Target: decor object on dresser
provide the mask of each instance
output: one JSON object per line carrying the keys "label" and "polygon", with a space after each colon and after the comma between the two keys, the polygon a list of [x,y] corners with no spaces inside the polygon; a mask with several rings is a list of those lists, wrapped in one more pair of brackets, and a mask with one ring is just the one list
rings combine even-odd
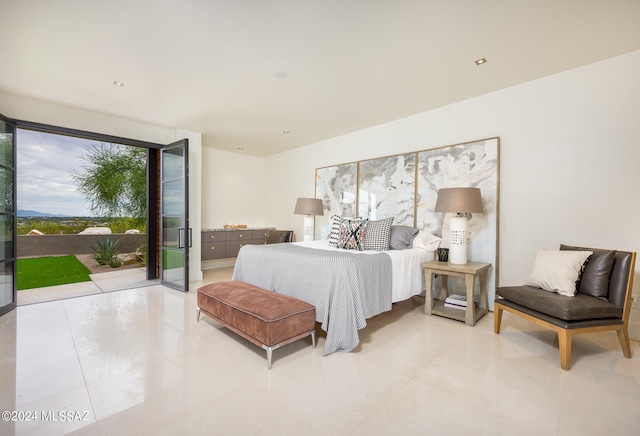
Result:
{"label": "decor object on dresser", "polygon": [[523,286],[498,287],[496,294],[502,298],[494,300],[494,330],[496,334],[500,333],[503,310],[511,313],[557,333],[560,352],[561,368],[569,371],[573,335],[609,331],[616,331],[624,357],[631,358],[631,351],[628,332],[628,325],[631,308],[631,297],[636,257],[636,252],[596,249],[561,245],[560,250],[546,253],[539,252],[533,269]]}
{"label": "decor object on dresser", "polygon": [[482,213],[483,211],[481,192],[479,188],[461,187],[454,188],[443,188],[438,191],[438,196],[435,208],[435,212],[448,213],[456,213],[456,217],[451,218],[449,222],[450,228],[450,239],[449,262],[453,264],[466,264],[468,256],[468,244],[467,223],[471,213]]}
{"label": "decor object on dresser", "polygon": [[323,207],[321,199],[311,198],[298,198],[296,204],[294,211],[294,214],[305,215],[304,224],[304,242],[313,241],[314,237],[314,216],[319,215],[323,215]]}

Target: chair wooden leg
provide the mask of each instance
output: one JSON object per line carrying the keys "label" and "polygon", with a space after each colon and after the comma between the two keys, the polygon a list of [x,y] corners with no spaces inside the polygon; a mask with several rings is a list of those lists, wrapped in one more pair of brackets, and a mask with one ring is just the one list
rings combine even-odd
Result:
{"label": "chair wooden leg", "polygon": [[568,330],[558,330],[558,335],[560,354],[561,366],[563,370],[570,370],[570,363],[572,340],[572,333]]}
{"label": "chair wooden leg", "polygon": [[500,333],[501,323],[503,311],[500,307],[496,306],[494,306],[494,331],[497,335],[498,334]]}
{"label": "chair wooden leg", "polygon": [[619,340],[623,353],[624,357],[628,358],[632,357],[629,339],[628,332],[626,328],[621,328],[623,329],[617,330],[617,332]]}

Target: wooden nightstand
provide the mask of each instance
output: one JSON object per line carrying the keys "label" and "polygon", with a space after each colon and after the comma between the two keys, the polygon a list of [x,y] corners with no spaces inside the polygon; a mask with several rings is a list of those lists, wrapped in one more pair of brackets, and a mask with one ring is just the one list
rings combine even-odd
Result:
{"label": "wooden nightstand", "polygon": [[[491,264],[486,263],[470,262],[464,265],[452,264],[447,262],[431,261],[421,265],[424,272],[426,295],[424,310],[426,315],[430,315],[434,314],[465,322],[468,326],[474,326],[476,322],[488,312],[487,282],[488,274]],[[433,278],[434,274],[441,274],[443,287],[448,294],[448,276],[459,277],[464,278],[466,286],[467,308],[463,310],[445,307],[444,300],[433,299]],[[480,291],[478,306],[471,304],[474,300],[474,285],[476,277],[479,279]]]}

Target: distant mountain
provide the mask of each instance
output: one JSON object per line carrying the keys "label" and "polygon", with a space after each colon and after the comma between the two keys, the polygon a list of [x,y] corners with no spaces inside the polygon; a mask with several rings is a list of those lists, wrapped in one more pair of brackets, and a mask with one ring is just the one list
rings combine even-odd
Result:
{"label": "distant mountain", "polygon": [[30,210],[18,210],[17,212],[17,216],[20,217],[69,217],[68,215],[60,214],[56,214],[46,213]]}

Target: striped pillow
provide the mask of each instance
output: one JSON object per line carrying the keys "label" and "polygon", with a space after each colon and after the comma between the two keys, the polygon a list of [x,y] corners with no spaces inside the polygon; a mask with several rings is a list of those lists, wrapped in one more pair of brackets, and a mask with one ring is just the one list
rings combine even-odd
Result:
{"label": "striped pillow", "polygon": [[330,217],[332,224],[329,240],[329,246],[333,247],[337,247],[340,227],[342,220],[341,216],[335,215]]}
{"label": "striped pillow", "polygon": [[395,217],[391,217],[376,221],[367,221],[366,237],[364,241],[364,250],[369,250],[384,251],[390,249],[391,227]]}

